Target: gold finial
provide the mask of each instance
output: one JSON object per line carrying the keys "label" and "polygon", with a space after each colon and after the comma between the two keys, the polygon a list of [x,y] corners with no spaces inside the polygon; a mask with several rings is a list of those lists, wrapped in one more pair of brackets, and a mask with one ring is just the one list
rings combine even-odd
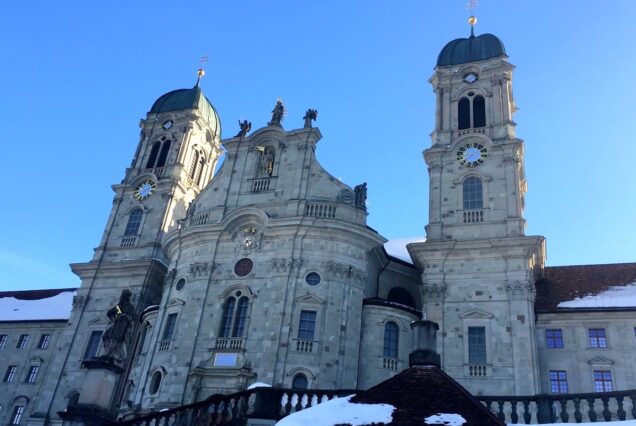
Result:
{"label": "gold finial", "polygon": [[197,72],[197,77],[198,75],[197,81],[195,86],[196,88],[199,84],[201,79],[205,74],[205,72],[204,67],[208,60],[208,56],[207,55],[203,55],[200,60],[200,67]]}
{"label": "gold finial", "polygon": [[471,37],[474,37],[474,27],[477,22],[477,18],[474,13],[474,9],[479,5],[477,0],[469,0],[467,4],[466,8],[470,10],[471,15],[468,19],[468,22],[471,28]]}

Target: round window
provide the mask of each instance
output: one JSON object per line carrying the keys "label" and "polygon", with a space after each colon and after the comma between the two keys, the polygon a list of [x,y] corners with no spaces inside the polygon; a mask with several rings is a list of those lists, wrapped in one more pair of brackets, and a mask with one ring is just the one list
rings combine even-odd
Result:
{"label": "round window", "polygon": [[305,279],[307,284],[311,286],[315,286],[321,283],[321,278],[319,274],[315,272],[310,272],[310,273],[306,275]]}
{"label": "round window", "polygon": [[185,278],[182,278],[178,280],[175,287],[176,287],[176,290],[179,291],[183,290],[184,287],[186,282]]}
{"label": "round window", "polygon": [[243,277],[247,275],[252,271],[253,267],[253,262],[251,259],[247,258],[243,258],[236,262],[234,269],[235,274],[240,277]]}
{"label": "round window", "polygon": [[156,371],[152,376],[152,377],[149,390],[151,395],[153,395],[157,393],[159,389],[161,383],[162,375],[160,371]]}

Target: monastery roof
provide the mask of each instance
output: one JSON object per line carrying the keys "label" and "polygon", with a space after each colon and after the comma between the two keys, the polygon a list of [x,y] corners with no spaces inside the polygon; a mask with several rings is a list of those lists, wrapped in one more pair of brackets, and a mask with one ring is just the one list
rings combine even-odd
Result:
{"label": "monastery roof", "polygon": [[636,308],[636,263],[621,263],[615,264],[581,265],[550,267],[545,267],[545,278],[536,283],[537,293],[535,307],[535,312],[558,312],[584,309],[589,310],[622,310],[626,308]]}
{"label": "monastery roof", "polygon": [[73,297],[77,294],[77,288],[63,288],[61,289],[52,289],[0,292],[0,322],[27,321],[62,320],[68,320],[71,314]]}

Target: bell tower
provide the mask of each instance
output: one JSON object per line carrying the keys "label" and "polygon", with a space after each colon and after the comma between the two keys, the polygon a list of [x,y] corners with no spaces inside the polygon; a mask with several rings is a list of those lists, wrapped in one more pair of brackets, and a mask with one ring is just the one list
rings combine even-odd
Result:
{"label": "bell tower", "polygon": [[72,264],[71,269],[83,280],[74,301],[65,344],[68,348],[68,356],[58,358],[52,369],[61,372],[58,386],[55,381],[59,378],[51,374],[52,382],[44,387],[47,393],[38,403],[40,412],[64,410],[69,393],[76,395],[76,411],[67,411],[66,418],[78,421],[89,415],[95,406],[107,418],[114,418],[122,397],[140,334],[139,317],[146,307],[160,303],[164,282],[172,276],[166,272],[170,261],[163,252],[162,243],[164,236],[179,226],[180,220],[184,219],[189,205],[210,181],[221,153],[221,124],[217,113],[196,82],[193,88],[171,91],[158,98],[140,124],[140,139],[132,162],[121,183],[113,185],[115,195],[104,233],[92,259],[88,262]]}
{"label": "bell tower", "polygon": [[539,236],[525,236],[524,197],[527,188],[524,171],[524,142],[516,137],[513,117],[516,107],[512,92],[513,65],[509,63],[503,43],[493,34],[474,35],[473,27],[477,19],[471,16],[471,36],[450,41],[439,54],[434,74],[430,80],[436,96],[435,127],[431,135],[432,145],[423,153],[429,174],[429,220],[426,229],[426,242],[408,245],[409,251],[421,272],[423,305],[428,319],[440,323],[442,335],[440,352],[444,369],[474,393],[533,394],[541,391],[536,371],[537,359],[534,332],[534,283],[542,272],[544,259],[544,238]]}

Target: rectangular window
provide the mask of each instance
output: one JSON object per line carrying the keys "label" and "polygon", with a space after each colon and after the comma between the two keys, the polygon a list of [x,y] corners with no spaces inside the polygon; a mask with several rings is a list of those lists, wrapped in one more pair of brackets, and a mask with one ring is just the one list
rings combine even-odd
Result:
{"label": "rectangular window", "polygon": [[41,349],[47,349],[48,347],[51,335],[49,334],[42,334],[40,340],[38,344],[38,348]]}
{"label": "rectangular window", "polygon": [[16,348],[21,349],[22,349],[26,348],[28,344],[29,336],[28,334],[22,334],[19,339]]}
{"label": "rectangular window", "polygon": [[9,365],[7,369],[4,377],[3,382],[12,382],[16,374],[17,370],[17,366],[15,365]]}
{"label": "rectangular window", "polygon": [[7,339],[7,335],[3,334],[4,335],[0,335],[0,349],[3,349],[6,343]]}
{"label": "rectangular window", "polygon": [[590,348],[607,348],[606,332],[604,328],[590,328],[588,330],[589,342]]}
{"label": "rectangular window", "polygon": [[314,336],[316,320],[316,312],[312,311],[302,310],[301,312],[299,326],[298,335],[298,339],[307,340],[313,340]]}
{"label": "rectangular window", "polygon": [[547,348],[552,349],[559,349],[564,347],[563,342],[562,329],[546,329],[546,338]]}
{"label": "rectangular window", "polygon": [[594,370],[593,374],[594,380],[594,384],[595,392],[609,392],[613,390],[612,379],[610,370]]}
{"label": "rectangular window", "polygon": [[469,364],[486,364],[486,344],[485,327],[468,327],[468,344],[469,360]]}
{"label": "rectangular window", "polygon": [[171,340],[173,337],[175,327],[177,318],[177,313],[172,313],[168,315],[166,323],[163,334],[162,340]]}
{"label": "rectangular window", "polygon": [[31,366],[25,379],[25,383],[34,383],[36,382],[39,371],[40,366]]}
{"label": "rectangular window", "polygon": [[24,411],[25,406],[15,406],[13,412],[11,420],[11,425],[16,425],[20,424]]}
{"label": "rectangular window", "polygon": [[97,356],[100,347],[103,331],[99,330],[92,331],[87,344],[84,354],[84,359],[90,359]]}
{"label": "rectangular window", "polygon": [[550,385],[551,393],[556,394],[563,394],[568,393],[568,389],[566,371],[562,370],[550,370]]}

